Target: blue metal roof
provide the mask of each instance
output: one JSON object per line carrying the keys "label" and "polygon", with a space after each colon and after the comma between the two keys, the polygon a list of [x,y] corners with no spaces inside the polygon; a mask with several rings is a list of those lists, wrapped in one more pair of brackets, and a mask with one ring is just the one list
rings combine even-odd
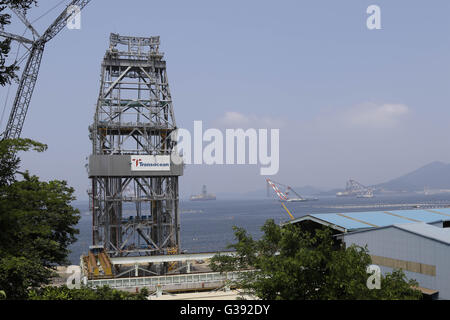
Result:
{"label": "blue metal roof", "polygon": [[438,228],[434,226],[428,224],[420,223],[414,223],[410,224],[395,225],[394,227],[407,231],[426,237],[432,239],[442,242],[446,244],[450,244],[450,230],[446,228]]}
{"label": "blue metal roof", "polygon": [[316,218],[327,222],[344,228],[347,229],[356,229],[365,228],[369,227],[369,225],[349,219],[338,215],[333,213],[329,213],[331,214],[312,214],[311,216],[315,217]]}
{"label": "blue metal roof", "polygon": [[438,209],[397,210],[383,211],[353,212],[339,213],[313,214],[296,219],[290,222],[294,223],[307,220],[319,220],[325,224],[338,227],[347,231],[388,226],[397,224],[414,223],[422,222],[427,223],[450,220],[450,208],[440,208]]}

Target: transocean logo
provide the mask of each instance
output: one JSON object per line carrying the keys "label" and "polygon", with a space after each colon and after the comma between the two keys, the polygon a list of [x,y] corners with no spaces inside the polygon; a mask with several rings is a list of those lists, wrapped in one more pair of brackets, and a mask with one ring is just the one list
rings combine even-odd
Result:
{"label": "transocean logo", "polygon": [[170,156],[160,155],[143,155],[141,156],[133,156],[131,159],[132,167],[132,171],[145,171],[149,170],[164,171],[170,171]]}
{"label": "transocean logo", "polygon": [[142,161],[142,159],[138,159],[135,158],[131,160],[135,162],[135,166],[138,167],[140,162]]}
{"label": "transocean logo", "polygon": [[192,140],[191,132],[185,129],[178,129],[172,133],[171,137],[173,141],[177,141],[177,147],[176,154],[172,158],[173,163],[177,164],[186,163],[184,164],[229,165],[260,165],[260,174],[265,176],[278,174],[279,168],[279,129],[270,129],[270,142],[268,129],[255,129],[251,128],[244,131],[244,129],[226,129],[224,134],[220,129],[210,128],[203,132],[203,125],[202,121],[194,121],[194,136]]}

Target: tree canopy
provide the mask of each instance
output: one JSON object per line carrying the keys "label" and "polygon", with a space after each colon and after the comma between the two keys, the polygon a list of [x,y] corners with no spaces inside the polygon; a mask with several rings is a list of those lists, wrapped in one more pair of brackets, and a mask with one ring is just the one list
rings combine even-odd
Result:
{"label": "tree canopy", "polygon": [[31,290],[29,294],[29,300],[146,300],[150,292],[145,288],[141,289],[138,293],[133,293],[122,291],[105,286],[97,289],[93,289],[88,287],[84,287],[77,289],[70,289],[66,286],[56,287],[50,286],[36,290]]}
{"label": "tree canopy", "polygon": [[248,269],[249,273],[245,271],[235,285],[243,289],[243,294],[255,296],[266,300],[307,300],[368,299],[421,299],[421,292],[412,288],[418,285],[416,281],[407,279],[402,271],[396,270],[381,277],[381,288],[370,290],[367,286],[367,280],[370,274],[366,273],[367,267],[372,263],[367,248],[352,246],[346,248],[333,237],[330,229],[319,229],[312,232],[303,230],[298,226],[291,225],[279,226],[269,219],[262,228],[263,234],[261,240],[255,240],[247,233],[245,229],[234,227],[237,243],[230,245],[237,253],[233,256],[215,256],[211,261],[211,269],[222,272]]}
{"label": "tree canopy", "polygon": [[79,211],[71,206],[71,202],[75,199],[73,195],[74,189],[68,186],[67,182],[57,180],[46,182],[40,181],[38,177],[31,175],[27,172],[19,172],[20,159],[17,155],[17,151],[27,151],[31,149],[41,152],[46,150],[47,146],[28,139],[0,140],[0,231],[0,284],[0,290],[4,291],[8,299],[23,299],[27,297],[29,288],[36,288],[49,283],[51,278],[54,274],[52,268],[57,265],[68,263],[67,257],[69,252],[68,246],[76,240],[75,235],[79,233],[75,227],[79,220]]}

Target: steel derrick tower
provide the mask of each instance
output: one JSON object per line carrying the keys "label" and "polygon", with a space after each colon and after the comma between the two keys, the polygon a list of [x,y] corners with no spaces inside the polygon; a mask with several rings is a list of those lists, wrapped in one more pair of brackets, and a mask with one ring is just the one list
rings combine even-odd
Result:
{"label": "steel derrick tower", "polygon": [[100,91],[93,124],[89,128],[93,147],[89,162],[89,176],[93,182],[90,192],[93,220],[93,245],[102,245],[111,256],[128,256],[167,254],[175,254],[180,252],[178,177],[183,174],[183,164],[175,159],[176,143],[170,134],[176,130],[176,124],[163,53],[159,52],[160,37],[130,37],[111,34],[109,47],[102,62]]}

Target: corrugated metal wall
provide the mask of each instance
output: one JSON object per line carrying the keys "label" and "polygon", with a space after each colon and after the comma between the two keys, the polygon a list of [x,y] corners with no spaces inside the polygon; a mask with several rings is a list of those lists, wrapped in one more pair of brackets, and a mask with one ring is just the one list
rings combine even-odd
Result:
{"label": "corrugated metal wall", "polygon": [[[382,257],[430,265],[436,267],[436,276],[431,276],[429,271],[421,273],[417,272],[405,271],[407,277],[418,281],[420,286],[425,288],[439,290],[439,299],[450,299],[450,246],[446,244],[430,239],[402,230],[392,227],[387,228],[370,230],[370,231],[344,235],[344,240],[347,246],[354,244],[361,246],[367,245],[370,254]],[[383,273],[392,272],[392,268],[380,266]]]}

